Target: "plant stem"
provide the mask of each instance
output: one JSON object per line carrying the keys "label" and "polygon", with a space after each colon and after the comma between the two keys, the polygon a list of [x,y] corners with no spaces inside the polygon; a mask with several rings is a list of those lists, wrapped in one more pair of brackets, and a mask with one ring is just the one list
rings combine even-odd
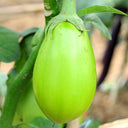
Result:
{"label": "plant stem", "polygon": [[11,123],[12,123],[16,108],[17,103],[20,96],[20,94],[22,90],[22,88],[25,83],[29,78],[32,73],[32,70],[36,56],[36,54],[37,50],[35,51],[33,51],[30,57],[25,65],[19,74],[20,75],[17,75],[14,81],[10,86],[8,89],[8,90],[4,106],[2,113],[1,119],[4,120],[5,120]]}
{"label": "plant stem", "polygon": [[[39,41],[38,43],[32,51],[32,53],[31,53],[29,58],[21,71],[16,77],[15,79],[9,87],[8,90],[6,98],[3,109],[2,114],[0,120],[0,128],[10,128],[13,121],[13,118],[15,114],[16,108],[20,95],[22,91],[22,89],[26,83],[31,77],[32,73],[32,71],[39,49],[44,37],[44,35],[45,34],[41,35],[39,32],[38,35],[36,33],[35,37],[37,38],[38,36],[42,36],[40,39],[35,39]],[[43,30],[43,34],[45,29],[41,28]],[[38,32],[42,30],[40,30],[40,28]]]}
{"label": "plant stem", "polygon": [[60,13],[65,15],[69,15],[67,14],[71,15],[76,14],[76,0],[63,0],[61,12]]}

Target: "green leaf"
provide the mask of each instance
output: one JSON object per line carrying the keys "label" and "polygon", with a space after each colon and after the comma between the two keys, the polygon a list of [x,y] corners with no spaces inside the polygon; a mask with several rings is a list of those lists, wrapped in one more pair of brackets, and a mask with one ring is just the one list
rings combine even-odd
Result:
{"label": "green leaf", "polygon": [[2,26],[0,26],[0,61],[7,62],[15,61],[15,60],[19,59],[20,55],[19,45],[18,41],[19,37],[19,33],[18,33],[15,31],[14,31]]}
{"label": "green leaf", "polygon": [[111,39],[111,35],[110,35],[109,31],[102,21],[101,21],[99,17],[93,14],[94,15],[87,15],[84,20],[86,25],[86,23],[91,23],[92,24],[101,31],[101,33],[107,37],[107,38]]}
{"label": "green leaf", "polygon": [[119,6],[128,8],[128,0],[76,0],[76,6],[77,4],[76,8],[77,6],[77,12],[82,9],[86,7],[97,5],[108,6],[115,7],[119,7]]}
{"label": "green leaf", "polygon": [[[10,86],[8,90],[8,92],[6,96],[6,99],[4,105],[4,109],[2,110],[2,114],[0,120],[0,128],[12,128],[10,127],[5,127],[5,121],[8,124],[12,124],[15,110],[16,110],[17,104],[20,97],[20,95],[22,91],[21,91],[23,87],[24,83],[25,85],[26,83],[31,77],[34,64],[40,47],[42,42],[43,42],[44,36],[45,38],[44,27],[43,29],[41,28],[42,37],[40,37],[41,39],[39,43],[38,41],[38,46],[36,46],[36,48],[32,51],[30,56],[29,57],[27,61],[22,69],[22,70],[16,77],[13,82]],[[40,30],[39,28],[38,32]]]}
{"label": "green leaf", "polygon": [[28,35],[23,38],[20,44],[20,50],[21,54],[20,59],[17,60],[15,64],[16,70],[18,73],[19,73],[22,68],[27,60],[32,50],[32,41],[34,34],[35,33]]}
{"label": "green leaf", "polygon": [[111,7],[112,6],[107,6],[93,5],[95,6],[91,6],[83,9],[78,12],[78,15],[81,16],[92,13],[114,13],[123,15],[127,16],[127,14],[123,13],[123,12]]}
{"label": "green leaf", "polygon": [[44,37],[46,35],[42,36],[44,33],[44,29],[45,28],[41,27],[39,29],[35,34],[32,41],[32,50],[33,50],[37,47],[40,42],[43,43]]}
{"label": "green leaf", "polygon": [[111,13],[100,13],[96,14],[102,21],[105,25],[106,27],[107,25],[107,28],[111,27],[112,23],[114,19],[114,15]]}
{"label": "green leaf", "polygon": [[16,61],[15,65],[17,73],[18,71],[18,74],[26,62],[33,49],[33,47],[39,46],[38,45],[38,44],[42,39],[43,41],[42,37],[43,39],[42,34],[44,32],[40,32],[44,30],[43,27],[38,27],[38,32],[37,30],[36,34],[35,34],[34,30],[32,34],[29,30],[29,33],[24,37],[23,38],[21,41],[20,46],[21,55],[20,59]]}
{"label": "green leaf", "polygon": [[[38,117],[36,118],[32,121],[29,123],[22,123],[15,126],[15,128],[23,128],[22,127],[23,126],[28,126],[25,128],[60,128],[62,127],[58,125],[60,124],[56,124],[49,120],[45,119],[41,117]],[[20,127],[20,126],[21,126],[21,127]]]}
{"label": "green leaf", "polygon": [[[128,8],[128,0],[90,0],[92,1],[88,0],[76,0],[76,2],[77,12],[78,12],[82,9],[86,7],[94,6],[95,5],[108,6],[115,7]],[[104,24],[108,27],[110,27],[112,23],[114,15],[113,13],[97,13],[97,16],[100,17]],[[82,17],[81,17],[82,19],[84,18]]]}
{"label": "green leaf", "polygon": [[[27,123],[20,123],[18,124],[12,127],[17,128],[32,128],[31,124]],[[36,126],[35,128],[37,128]]]}
{"label": "green leaf", "polygon": [[32,124],[32,128],[62,128],[58,125],[60,124],[56,124],[49,120],[39,117],[35,119],[30,123]]}
{"label": "green leaf", "polygon": [[33,34],[40,28],[36,27],[33,27],[25,30],[21,33],[20,34],[21,37],[23,37],[27,36],[31,34]]}
{"label": "green leaf", "polygon": [[16,61],[15,65],[17,73],[18,72],[19,73],[22,68],[27,60],[32,50],[32,41],[34,34],[38,31],[39,27],[35,27],[27,29],[20,34],[21,37],[23,37],[20,43],[20,50],[21,54],[20,59]]}

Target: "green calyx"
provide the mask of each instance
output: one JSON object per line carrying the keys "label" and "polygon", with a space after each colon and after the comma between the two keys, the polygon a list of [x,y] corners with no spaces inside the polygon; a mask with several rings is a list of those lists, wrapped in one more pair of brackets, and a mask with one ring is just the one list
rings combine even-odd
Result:
{"label": "green calyx", "polygon": [[73,24],[78,30],[82,31],[86,30],[84,28],[84,24],[82,20],[83,19],[80,19],[76,13],[76,0],[69,0],[71,1],[67,0],[63,0],[62,8],[60,14],[51,19],[47,25],[45,31],[45,33],[46,35],[49,29],[49,32],[51,35],[53,30],[59,23],[64,22],[69,22]]}

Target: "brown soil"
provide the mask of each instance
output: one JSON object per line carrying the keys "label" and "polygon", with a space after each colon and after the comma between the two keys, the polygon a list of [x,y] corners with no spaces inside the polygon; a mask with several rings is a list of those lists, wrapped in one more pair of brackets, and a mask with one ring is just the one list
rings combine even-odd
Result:
{"label": "brown soil", "polygon": [[95,97],[91,106],[88,111],[88,116],[90,116],[97,119],[102,121],[103,122],[108,122],[119,119],[126,118],[128,117],[128,89],[126,90],[124,90],[120,92],[117,99],[115,103],[113,105],[113,102],[109,96],[109,94],[108,93],[104,93],[100,91],[97,91]]}

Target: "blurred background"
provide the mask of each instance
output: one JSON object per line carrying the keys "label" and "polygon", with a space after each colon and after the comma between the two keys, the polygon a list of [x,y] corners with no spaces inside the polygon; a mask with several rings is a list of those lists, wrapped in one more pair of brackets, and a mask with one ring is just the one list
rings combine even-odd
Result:
{"label": "blurred background", "polygon": [[[128,18],[122,16],[116,15],[112,16],[106,15],[103,16],[107,18],[111,19],[109,24],[106,23],[110,31],[113,36],[112,41],[109,41],[98,29],[93,26],[92,27],[93,31],[88,28],[91,32],[90,37],[91,37],[91,41],[94,52],[96,63],[98,86],[98,88],[96,92],[95,97],[91,106],[88,111],[84,114],[84,117],[87,117],[91,119],[94,119],[101,122],[108,122],[113,121],[117,119],[128,118]],[[44,13],[45,13],[43,3],[42,5],[42,0],[1,0],[0,5],[0,25],[4,26],[13,30],[20,32],[31,27],[40,26],[45,26],[45,22]],[[7,74],[9,71],[13,66],[13,62],[11,63],[1,63],[0,66],[0,72]],[[120,7],[124,11],[128,10],[127,6],[123,8],[122,3],[121,6],[117,6]],[[78,5],[82,8],[82,7],[79,1],[77,1]]]}

